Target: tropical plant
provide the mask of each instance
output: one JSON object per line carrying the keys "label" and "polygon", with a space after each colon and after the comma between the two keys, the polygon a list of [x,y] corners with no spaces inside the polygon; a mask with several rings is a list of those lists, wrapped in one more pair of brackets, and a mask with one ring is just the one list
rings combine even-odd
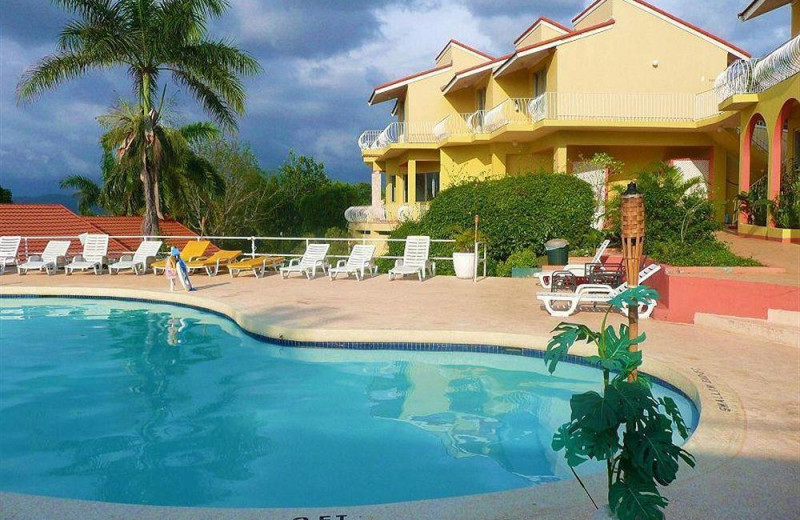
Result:
{"label": "tropical plant", "polygon": [[75,189],[73,196],[78,200],[78,208],[80,215],[95,215],[95,209],[102,206],[102,188],[94,181],[85,176],[75,175],[70,175],[60,181],[60,188],[65,189]]}
{"label": "tropical plant", "polygon": [[784,162],[781,174],[781,179],[779,195],[771,204],[771,211],[777,227],[788,229],[800,229],[800,160],[794,159],[790,159]]}
{"label": "tropical plant", "polygon": [[738,205],[739,212],[745,215],[747,219],[747,223],[753,225],[766,226],[768,215],[771,205],[767,195],[767,190],[766,177],[763,177],[751,185],[749,191],[743,191],[735,196],[735,200]]}
{"label": "tropical plant", "polygon": [[470,253],[474,253],[476,242],[480,242],[482,237],[479,234],[477,237],[474,228],[467,228],[452,236],[455,241],[454,246],[454,252]]}
{"label": "tropical plant", "polygon": [[534,250],[528,249],[523,249],[513,253],[504,261],[498,261],[496,268],[496,275],[500,277],[511,277],[513,268],[534,268],[539,266],[539,261]]}
{"label": "tropical plant", "polygon": [[[144,115],[137,106],[122,101],[109,112],[97,119],[107,131],[100,139],[105,154],[103,163],[106,194],[104,198],[126,213],[139,210],[143,201],[146,210],[146,199],[138,196],[143,191],[152,190],[155,213],[158,219],[164,219],[166,214],[182,220],[189,212],[190,204],[189,199],[197,195],[197,191],[212,194],[220,194],[224,189],[224,182],[210,163],[193,151],[193,146],[203,141],[219,137],[219,130],[210,123],[193,123],[176,129],[162,122],[160,111],[151,111],[152,115]],[[146,161],[151,172],[149,187],[145,185],[140,168],[141,161]]]}
{"label": "tropical plant", "polygon": [[[556,370],[558,363],[565,360],[571,347],[578,342],[594,343],[598,353],[585,359],[603,370],[603,393],[592,391],[573,395],[570,401],[571,420],[560,427],[553,436],[552,446],[555,451],[564,450],[568,466],[574,468],[590,459],[606,462],[609,507],[620,520],[660,520],[664,518],[662,510],[669,501],[661,495],[658,487],[670,484],[676,478],[680,460],[694,468],[694,457],[673,442],[674,431],[686,440],[689,433],[676,403],[669,397],[654,397],[647,377],[635,375],[642,362],[642,351],[629,348],[644,342],[645,334],[631,339],[628,326],[621,324],[617,330],[607,324],[610,308],[603,318],[600,330],[596,331],[584,325],[562,322],[553,331],[558,333],[548,343],[544,360],[551,374]],[[614,308],[635,307],[639,302],[656,300],[659,296],[655,290],[644,285],[629,289],[609,301]],[[586,490],[573,468],[573,473]]]}
{"label": "tropical plant", "polygon": [[[105,70],[119,65],[126,68],[137,97],[136,109],[141,113],[135,118],[138,134],[145,138],[136,149],[145,206],[142,233],[149,235],[157,233],[156,185],[159,164],[153,161],[153,149],[164,144],[153,139],[159,120],[156,99],[161,73],[169,73],[175,83],[184,87],[225,130],[236,130],[236,117],[244,112],[245,91],[240,77],[258,74],[260,68],[257,62],[246,53],[222,40],[211,40],[208,36],[208,21],[221,16],[228,6],[227,0],[53,0],[78,17],[61,30],[56,52],[25,71],[17,86],[17,100],[29,100],[67,81],[84,75],[91,70]],[[123,154],[134,152],[124,138],[115,144]]]}

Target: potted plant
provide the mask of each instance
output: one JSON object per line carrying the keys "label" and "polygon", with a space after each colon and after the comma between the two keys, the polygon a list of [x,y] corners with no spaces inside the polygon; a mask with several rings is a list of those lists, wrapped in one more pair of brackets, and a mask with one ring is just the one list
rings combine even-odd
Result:
{"label": "potted plant", "polygon": [[[660,520],[664,518],[663,509],[669,501],[660,494],[658,486],[665,486],[675,480],[680,460],[694,468],[694,457],[673,442],[673,428],[684,439],[688,438],[687,428],[674,400],[668,397],[654,398],[647,377],[636,373],[643,360],[641,351],[631,351],[629,347],[643,343],[645,335],[630,339],[628,325],[620,324],[618,331],[606,324],[610,309],[604,315],[599,332],[580,324],[562,322],[554,330],[555,334],[548,344],[544,360],[552,374],[576,342],[595,343],[598,353],[586,359],[603,370],[603,393],[593,391],[573,395],[570,401],[571,415],[570,421],[561,426],[553,436],[552,446],[555,451],[564,450],[567,462],[571,469],[590,459],[607,461],[608,508],[596,512],[592,519],[608,518],[622,520]],[[658,292],[644,285],[629,289],[611,300],[611,305],[618,308],[633,307],[639,302],[658,299]],[[586,490],[573,468],[573,472],[582,487]]]}
{"label": "potted plant", "polygon": [[472,229],[466,229],[454,236],[455,242],[455,248],[452,256],[453,260],[454,270],[457,277],[463,279],[472,279],[474,275],[476,263],[475,245],[480,239]]}

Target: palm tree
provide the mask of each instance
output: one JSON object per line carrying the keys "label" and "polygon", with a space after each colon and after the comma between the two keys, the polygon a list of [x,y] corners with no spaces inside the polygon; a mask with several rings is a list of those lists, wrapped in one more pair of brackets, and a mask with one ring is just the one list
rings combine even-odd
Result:
{"label": "palm tree", "polygon": [[66,189],[70,188],[75,190],[73,196],[77,198],[78,202],[78,210],[81,215],[91,216],[95,214],[94,208],[102,206],[102,188],[94,181],[85,176],[77,175],[71,175],[61,180],[60,185],[61,189]]}
{"label": "palm tree", "polygon": [[189,188],[214,196],[224,192],[224,180],[207,161],[194,152],[192,145],[207,140],[218,138],[221,132],[211,123],[193,123],[177,129],[163,123],[160,109],[145,115],[138,106],[122,101],[111,112],[98,118],[99,123],[108,130],[101,138],[101,144],[104,150],[104,176],[107,188],[108,199],[123,203],[128,210],[135,208],[143,179],[135,179],[142,156],[153,174],[151,185],[143,190],[152,189],[154,210],[158,219],[163,219],[168,211],[174,217],[178,218],[187,211],[187,197]]}
{"label": "palm tree", "polygon": [[[159,163],[152,159],[153,147],[158,146],[151,138],[160,119],[155,104],[161,73],[169,73],[174,82],[186,88],[223,129],[233,131],[237,128],[236,116],[243,114],[245,95],[241,77],[257,74],[260,70],[258,63],[246,53],[225,41],[208,39],[207,24],[210,19],[221,16],[228,7],[228,0],[54,0],[58,4],[78,16],[61,31],[56,53],[46,57],[24,73],[17,86],[17,101],[28,100],[69,80],[84,75],[89,71],[125,66],[132,81],[141,117],[136,120],[142,133],[147,138],[143,146],[136,147],[145,204],[143,234],[150,235],[157,233],[156,187]],[[123,139],[116,144],[123,154],[133,152]]]}

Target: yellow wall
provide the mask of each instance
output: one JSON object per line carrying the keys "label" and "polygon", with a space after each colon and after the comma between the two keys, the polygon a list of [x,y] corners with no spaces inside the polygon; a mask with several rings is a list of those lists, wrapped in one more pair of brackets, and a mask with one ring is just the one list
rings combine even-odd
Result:
{"label": "yellow wall", "polygon": [[617,16],[613,9],[615,0],[606,0],[591,13],[577,24],[574,26],[577,31],[606,21],[611,18]]}
{"label": "yellow wall", "polygon": [[516,48],[521,48],[562,35],[563,33],[543,24],[539,24],[537,27],[515,45]]}
{"label": "yellow wall", "polygon": [[[613,5],[615,23],[610,30],[560,46],[558,50],[558,74],[559,90],[569,92],[699,93],[712,88],[715,77],[727,67],[728,52],[688,32],[621,0],[606,0],[605,4]],[[658,67],[653,66],[654,59],[658,61]]]}

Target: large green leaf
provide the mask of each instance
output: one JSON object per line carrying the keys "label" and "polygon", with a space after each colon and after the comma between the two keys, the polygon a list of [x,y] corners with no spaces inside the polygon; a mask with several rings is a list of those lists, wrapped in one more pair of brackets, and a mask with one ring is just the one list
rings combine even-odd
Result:
{"label": "large green leaf", "polygon": [[613,483],[609,490],[609,503],[612,510],[620,520],[664,520],[664,515],[662,509],[667,506],[668,501],[660,495],[655,485],[645,480],[635,479],[622,479]]}
{"label": "large green leaf", "polygon": [[580,428],[577,422],[570,422],[561,426],[554,435],[552,445],[554,451],[565,450],[565,457],[569,466],[574,467],[591,458],[598,460],[608,460],[613,458],[620,449],[618,432],[616,428],[599,431],[595,431],[585,428]]}
{"label": "large green leaf", "polygon": [[639,427],[632,431],[626,431],[624,435],[624,451],[630,458],[631,462],[642,474],[652,478],[661,485],[668,485],[676,478],[679,465],[679,458],[684,460],[690,466],[694,467],[694,458],[687,452],[674,444],[672,438],[671,419],[660,414],[646,416],[643,426]]}
{"label": "large green leaf", "polygon": [[552,337],[548,344],[545,354],[544,359],[550,373],[554,372],[558,363],[564,359],[569,354],[569,349],[578,341],[584,341],[588,343],[595,341],[599,335],[584,325],[571,323],[562,322],[552,331],[560,333]]}
{"label": "large green leaf", "polygon": [[619,400],[611,396],[602,396],[596,392],[591,391],[580,394],[573,395],[570,401],[571,409],[571,419],[577,422],[581,428],[587,428],[596,432],[612,428],[617,428],[621,421],[621,414]]}
{"label": "large green leaf", "polygon": [[653,397],[650,388],[637,380],[629,382],[623,379],[615,379],[609,386],[606,392],[607,399],[615,399],[618,403],[617,408],[620,413],[622,421],[631,424],[635,424],[645,416],[645,413],[651,415],[658,412],[658,402]]}
{"label": "large green leaf", "polygon": [[619,335],[612,326],[607,327],[603,333],[603,339],[604,351],[601,355],[600,365],[607,370],[622,372],[625,376],[633,370],[639,367],[642,361],[642,353],[639,351],[633,352],[629,351],[631,346],[641,343],[646,337],[644,333],[637,337],[632,339],[629,338],[629,328],[624,324],[620,326]]}
{"label": "large green leaf", "polygon": [[688,431],[681,413],[673,399],[669,397],[663,397],[658,400],[663,406],[667,415],[671,418],[679,433],[683,439],[688,439]]}
{"label": "large green leaf", "polygon": [[635,307],[639,303],[656,301],[660,297],[659,293],[654,289],[646,285],[639,285],[639,286],[627,289],[609,301],[611,305],[618,308],[629,307]]}

